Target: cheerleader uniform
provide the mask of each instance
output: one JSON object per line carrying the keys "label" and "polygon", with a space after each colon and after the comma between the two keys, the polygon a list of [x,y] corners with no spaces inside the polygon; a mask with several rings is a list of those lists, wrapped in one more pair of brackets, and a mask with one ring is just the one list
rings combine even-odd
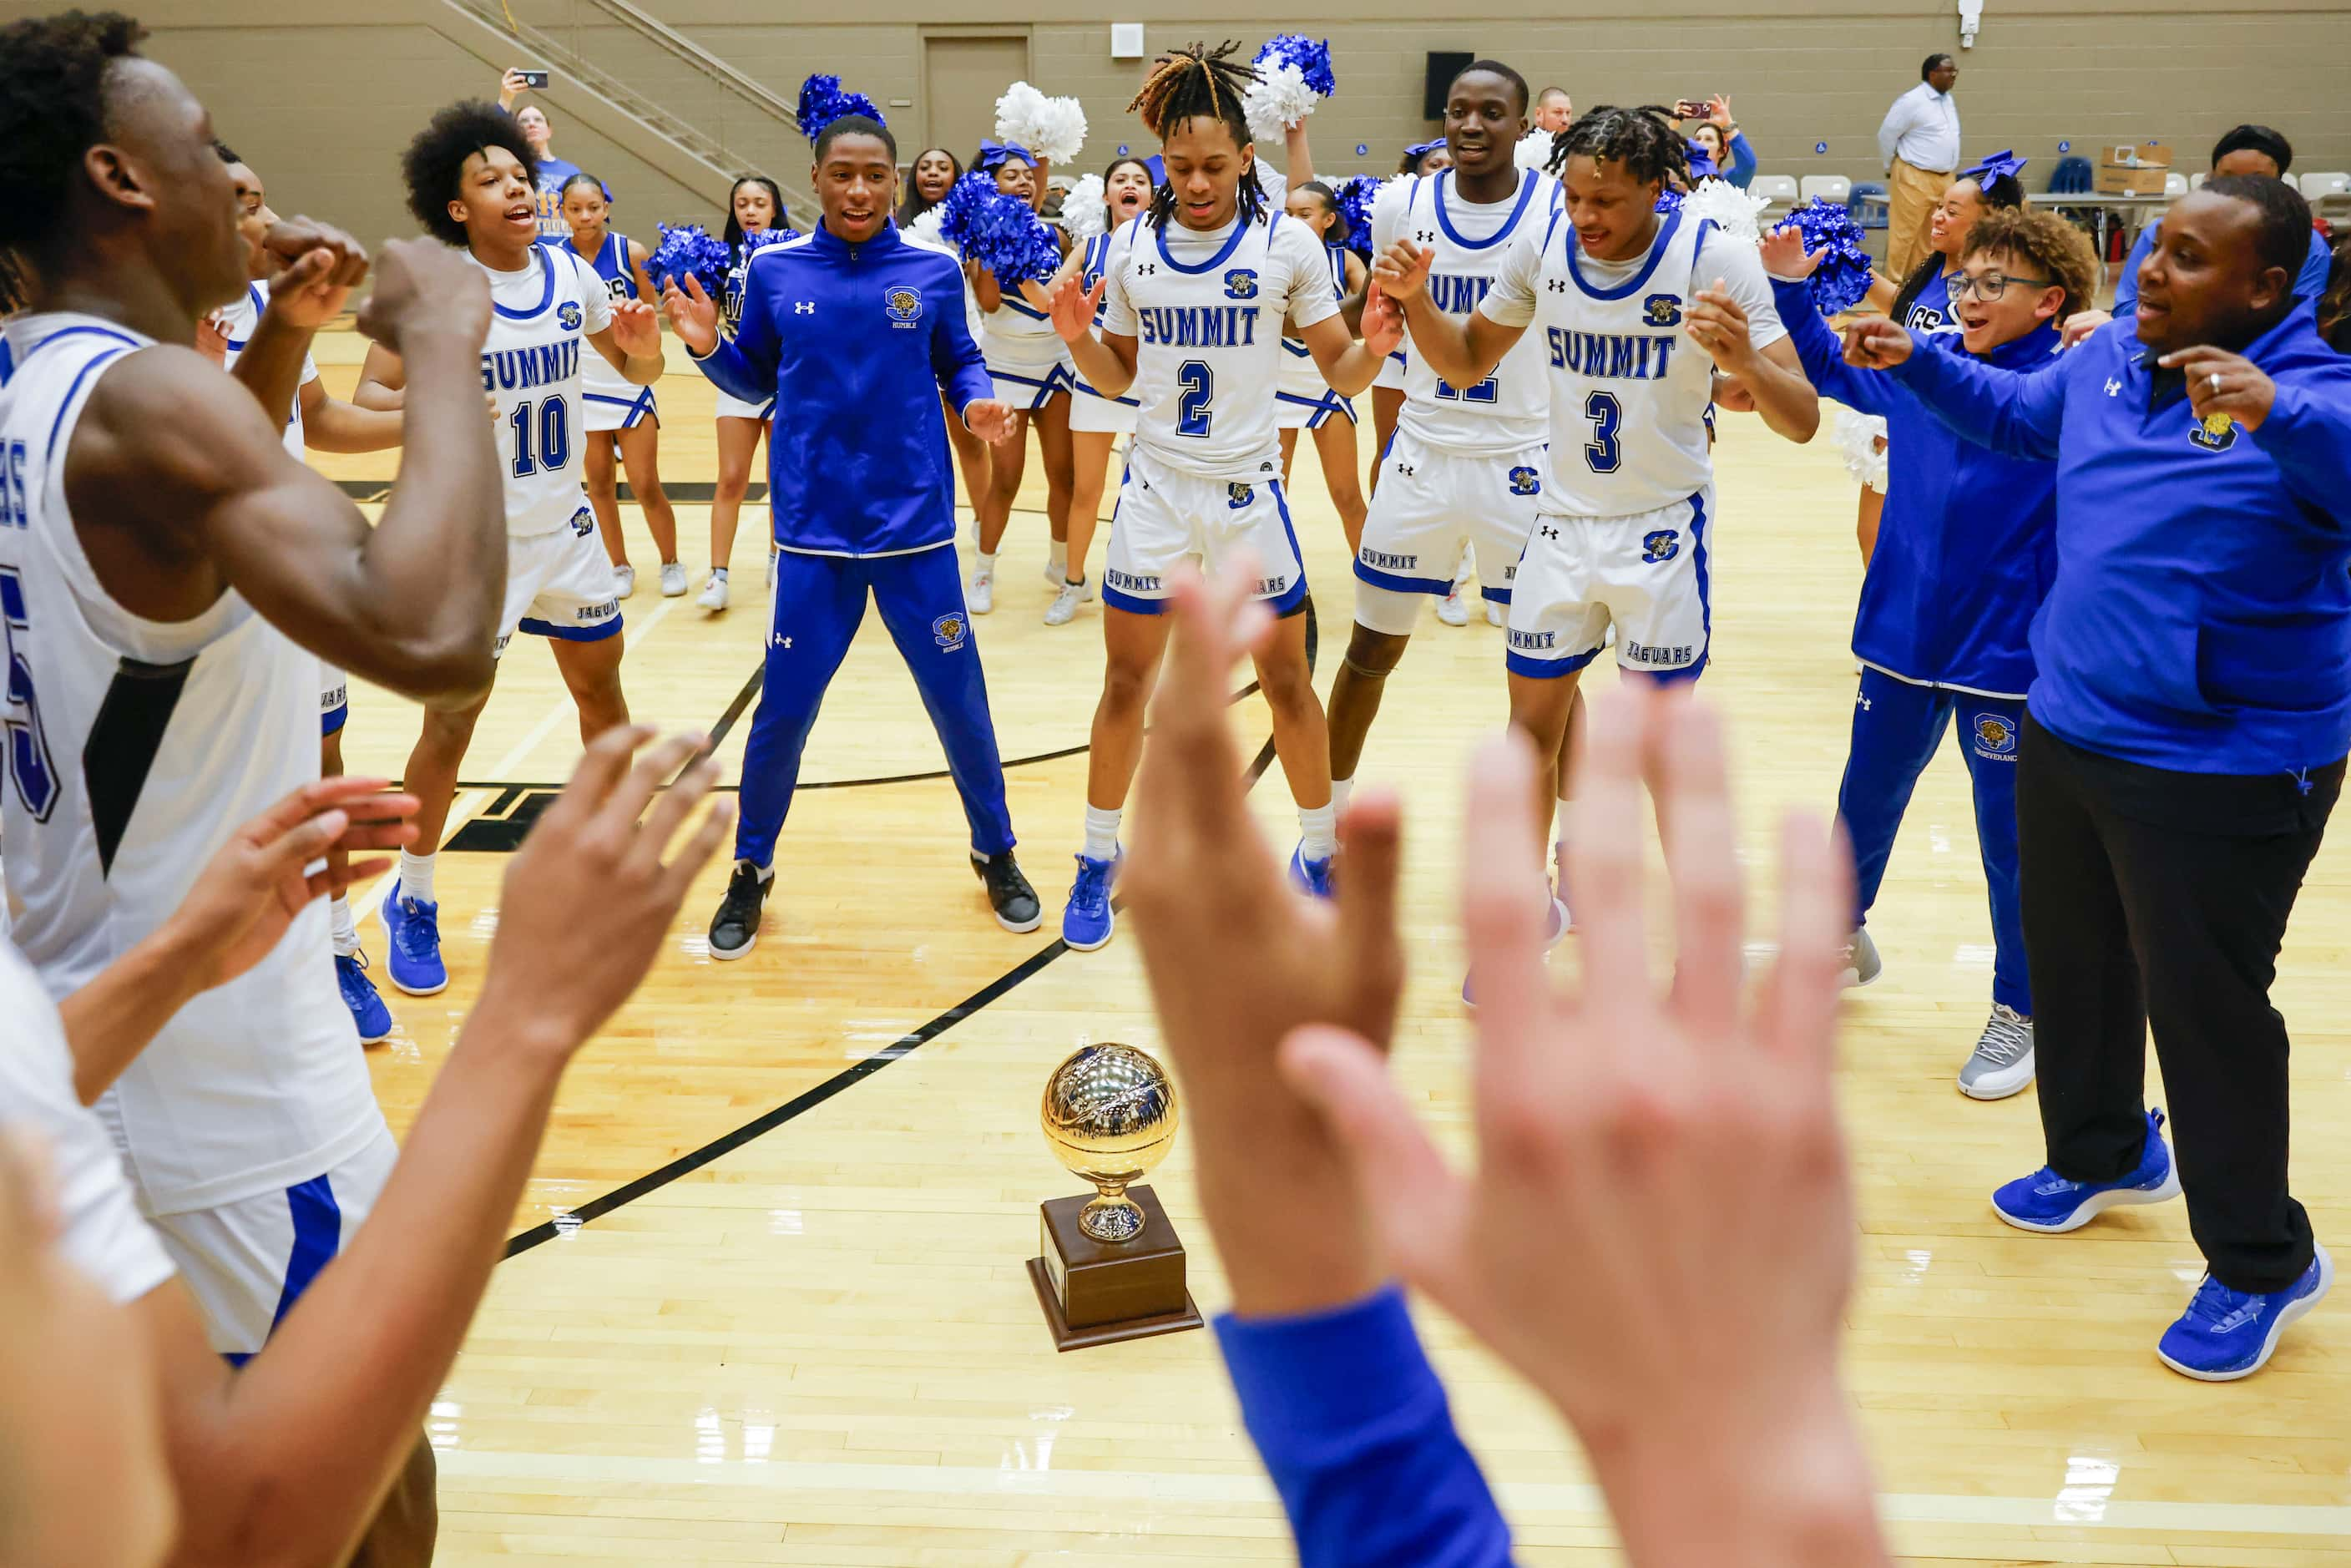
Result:
{"label": "cheerleader uniform", "polygon": [[1014,286],[1002,286],[998,308],[984,317],[980,345],[998,398],[1019,411],[1042,409],[1055,395],[1067,392],[1076,382],[1071,361],[1047,312],[1037,308]]}
{"label": "cheerleader uniform", "polygon": [[[591,434],[632,429],[648,419],[659,424],[653,387],[632,384],[598,353],[588,352],[580,357],[585,431]],[[593,256],[580,256],[592,267],[611,301],[622,302],[636,298],[634,271],[630,259],[630,243],[625,235],[608,231],[601,249]],[[563,245],[580,254],[568,235]]]}
{"label": "cheerleader uniform", "polygon": [[[1139,401],[1131,394],[1113,399],[1095,390],[1072,367],[1070,373],[1074,387],[1070,420],[1071,431],[1132,435],[1136,428]],[[1113,235],[1107,232],[1086,240],[1082,256],[1081,285],[1090,291],[1100,283]],[[1101,328],[1104,308],[1097,306],[1094,326]]]}
{"label": "cheerleader uniform", "polygon": [[[1278,382],[1276,404],[1277,428],[1318,430],[1333,414],[1343,414],[1351,423],[1357,421],[1351,401],[1335,392],[1326,382],[1308,347],[1299,339],[1284,336],[1280,341],[1283,351]],[[1343,300],[1346,293],[1345,246],[1326,243],[1322,248],[1335,298]]]}
{"label": "cheerleader uniform", "polygon": [[[1887,493],[1888,455],[1876,444],[1887,434],[1886,420],[1881,415],[1865,413],[1838,403],[1833,425],[1833,439],[1849,471],[1859,483],[1883,496]],[[1900,324],[1909,329],[1930,334],[1958,329],[1957,315],[1949,292],[1949,273],[1942,271],[1930,279],[1899,313]]]}
{"label": "cheerleader uniform", "polygon": [[[743,307],[745,280],[750,251],[746,243],[737,242],[733,263],[726,277],[721,297],[722,330],[726,338],[732,340],[739,322]],[[772,418],[776,400],[772,393],[760,403],[736,398],[721,389],[715,388],[717,418],[742,418],[766,422]]]}

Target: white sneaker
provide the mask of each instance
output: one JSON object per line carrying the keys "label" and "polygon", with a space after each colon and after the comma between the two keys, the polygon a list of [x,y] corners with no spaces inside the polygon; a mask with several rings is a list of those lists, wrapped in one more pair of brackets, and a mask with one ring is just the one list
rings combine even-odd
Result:
{"label": "white sneaker", "polygon": [[1499,603],[1488,600],[1485,604],[1485,618],[1489,625],[1499,629],[1506,625],[1506,615]]}
{"label": "white sneaker", "polygon": [[1458,627],[1466,625],[1468,618],[1468,605],[1463,594],[1461,582],[1456,580],[1437,608],[1437,617],[1444,624]]}
{"label": "white sneaker", "polygon": [[661,595],[666,598],[682,597],[687,591],[687,580],[682,562],[668,561],[662,564],[659,574]]}
{"label": "white sneaker", "polygon": [[635,574],[632,565],[623,564],[613,568],[616,589],[616,599],[626,600],[632,596],[635,586]]}
{"label": "white sneaker", "polygon": [[993,608],[993,572],[984,569],[975,570],[970,580],[967,591],[967,608],[972,614],[989,614]]}
{"label": "white sneaker", "polygon": [[699,607],[713,611],[724,611],[728,605],[728,580],[714,572],[696,601]]}
{"label": "white sneaker", "polygon": [[1090,603],[1097,601],[1099,578],[1089,578],[1081,585],[1082,601]]}
{"label": "white sneaker", "polygon": [[1083,586],[1064,581],[1054,600],[1044,613],[1044,623],[1050,626],[1064,625],[1074,619],[1080,605],[1086,596]]}

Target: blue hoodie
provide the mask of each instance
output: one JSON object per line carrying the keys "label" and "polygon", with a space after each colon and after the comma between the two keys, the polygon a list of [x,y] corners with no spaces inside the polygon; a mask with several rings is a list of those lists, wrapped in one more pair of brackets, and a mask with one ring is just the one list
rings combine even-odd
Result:
{"label": "blue hoodie", "polygon": [[[1972,444],[1928,412],[1909,388],[1889,377],[1844,364],[1841,340],[1822,321],[1803,283],[1773,279],[1776,301],[1809,380],[1825,396],[1887,420],[1889,483],[1877,539],[1865,572],[1854,632],[1853,653],[1863,662],[1903,681],[1996,697],[2024,698],[2032,682],[2030,625],[2054,576],[2055,466],[2045,460],[2021,459]],[[2028,373],[2047,373],[2057,365],[2058,330],[2045,322],[2023,337],[1993,350],[1983,362]],[[1960,334],[1951,330],[1923,338],[1920,353],[1966,356]]]}
{"label": "blue hoodie", "polygon": [[2028,698],[2035,719],[2076,746],[2147,767],[2181,772],[2255,775],[2330,764],[2351,750],[2351,362],[2317,338],[2312,304],[2304,300],[2243,351],[2278,386],[2274,404],[2258,430],[2210,434],[2193,413],[2180,373],[2158,370],[2128,321],[2114,321],[2066,353],[2052,373],[2022,374],[1919,347],[1893,374],[1965,437],[2001,452],[2057,461],[2056,578],[2031,632],[2037,673]]}
{"label": "blue hoodie", "polygon": [[799,553],[862,557],[900,554],[948,543],[954,538],[953,472],[939,402],[942,388],[958,415],[971,402],[994,396],[993,385],[967,326],[962,274],[951,256],[906,243],[890,223],[871,241],[852,246],[831,235],[820,223],[810,234],[757,250],[747,267],[741,319],[735,336],[695,361],[713,383],[747,402],[777,399],[769,436],[770,497],[777,545]]}

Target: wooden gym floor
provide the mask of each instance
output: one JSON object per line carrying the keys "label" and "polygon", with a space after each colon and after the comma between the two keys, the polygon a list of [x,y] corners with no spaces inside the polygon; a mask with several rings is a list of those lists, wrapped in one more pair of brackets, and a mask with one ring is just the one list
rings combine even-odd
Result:
{"label": "wooden gym floor", "polygon": [[[1056,1355],[1026,1278],[1041,1199],[1074,1190],[1037,1134],[1038,1095],[1052,1064],[1089,1039],[1157,1045],[1131,936],[1083,956],[1052,939],[1080,825],[1087,729],[1100,679],[1099,608],[1046,629],[1043,517],[1016,517],[984,648],[1024,862],[1047,904],[1047,929],[1023,938],[999,932],[967,865],[965,823],[908,677],[877,622],[868,622],[816,727],[759,946],[741,963],[714,965],[703,933],[727,872],[713,865],[643,990],[573,1068],[493,1289],[431,1424],[441,1456],[444,1563],[793,1564],[808,1568],[1283,1563],[1288,1541],[1206,1333]],[[2116,1213],[2074,1238],[2033,1239],[1995,1222],[1986,1195],[2040,1158],[2032,1098],[1974,1104],[1951,1082],[1989,1008],[1991,938],[1962,766],[1948,752],[1920,783],[1873,925],[1886,972],[1847,1003],[1842,1082],[1865,1228],[1848,1357],[1896,1548],[1911,1563],[2351,1564],[2351,1305],[2330,1304],[2294,1331],[2270,1370],[2242,1385],[2199,1386],[2163,1370],[2151,1348],[2200,1273],[2179,1205]],[[1704,687],[1729,712],[1757,907],[1770,909],[1770,834],[1782,808],[1833,809],[1853,701],[1854,486],[1825,442],[1800,450],[1729,417],[1720,454],[1715,662]],[[1466,1116],[1452,867],[1465,749],[1504,715],[1499,631],[1427,619],[1393,683],[1362,772],[1407,791],[1412,975],[1396,1069],[1458,1141]],[[517,637],[470,757],[440,881],[451,988],[428,1000],[386,993],[399,1027],[370,1059],[396,1131],[412,1116],[477,985],[517,823],[578,755],[573,716],[547,653]],[[627,685],[635,715],[674,728],[728,725],[721,754],[739,761],[769,604],[760,583],[765,507],[752,504],[734,552],[735,607],[717,616],[656,594],[653,549],[631,507]],[[2351,1041],[2343,1026],[2351,862],[2338,835],[2314,864],[2283,962],[2276,998],[2296,1030],[2297,1189],[2323,1238],[2351,1236]],[[1609,1531],[1572,1441],[1550,1413],[1437,1312],[1423,1311],[1424,1328],[1531,1566],[1613,1562]],[[1293,491],[1320,610],[1322,685],[1350,621],[1346,552],[1308,448]],[[679,360],[661,388],[665,478],[705,486],[713,476],[709,388]],[[416,729],[413,707],[359,688],[344,745],[351,769],[399,774]],[[1193,1251],[1196,1295],[1213,1311],[1224,1293],[1182,1149],[1155,1179]],[[706,506],[678,506],[695,591],[707,565]],[[348,335],[320,343],[330,387],[347,392],[362,346]],[[1255,803],[1285,847],[1295,826],[1278,771]],[[321,460],[342,478],[389,476],[389,457]],[[1253,700],[1234,715],[1249,747],[1267,732]],[[370,901],[360,926],[381,977],[382,936]]]}

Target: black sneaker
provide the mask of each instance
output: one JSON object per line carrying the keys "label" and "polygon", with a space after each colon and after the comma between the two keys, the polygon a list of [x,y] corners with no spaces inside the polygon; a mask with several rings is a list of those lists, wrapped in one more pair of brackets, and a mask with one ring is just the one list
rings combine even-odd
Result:
{"label": "black sneaker", "polygon": [[984,858],[976,852],[971,855],[973,869],[985,884],[996,921],[1007,932],[1022,934],[1036,930],[1042,922],[1041,904],[1033,887],[1019,867],[1013,852],[1009,851]]}
{"label": "black sneaker", "polygon": [[744,956],[756,945],[765,898],[773,880],[772,871],[765,871],[747,861],[737,861],[726,893],[710,924],[708,937],[712,957],[727,961]]}

